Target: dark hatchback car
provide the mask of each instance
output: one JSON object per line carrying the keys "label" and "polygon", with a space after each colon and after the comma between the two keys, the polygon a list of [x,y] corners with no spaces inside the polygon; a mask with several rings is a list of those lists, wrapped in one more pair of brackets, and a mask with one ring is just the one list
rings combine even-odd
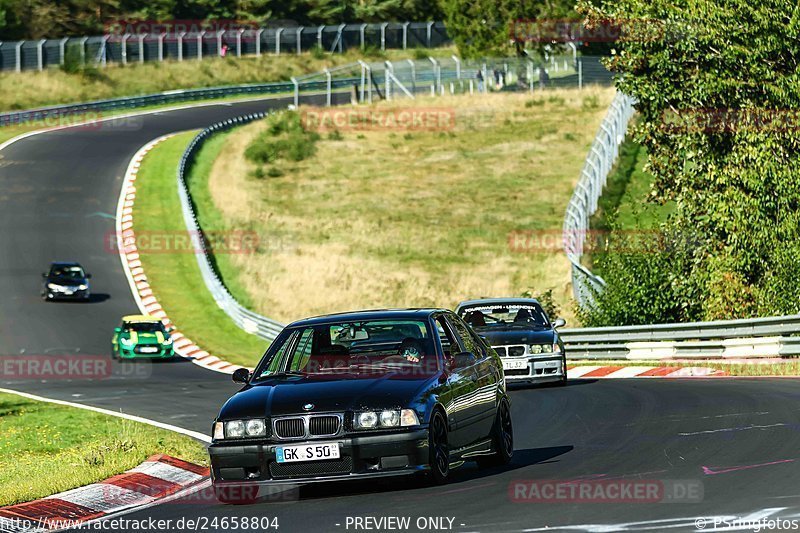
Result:
{"label": "dark hatchback car", "polygon": [[225,403],[213,425],[213,441],[209,449],[214,490],[220,501],[238,503],[255,499],[258,487],[427,473],[434,482],[445,483],[454,464],[473,459],[482,464],[506,464],[513,454],[513,435],[510,408],[500,360],[490,347],[452,312],[441,308],[352,312],[306,319],[288,325],[274,341],[252,374],[239,368],[232,377],[245,386]]}
{"label": "dark hatchback car", "polygon": [[78,262],[53,262],[48,272],[42,273],[43,280],[41,294],[42,298],[46,301],[63,299],[66,300],[89,300],[91,296],[89,280],[90,276]]}
{"label": "dark hatchback car", "polygon": [[487,340],[501,358],[507,383],[536,383],[553,382],[563,385],[567,380],[567,372],[565,348],[556,328],[565,325],[565,321],[559,318],[552,323],[538,300],[530,298],[493,298],[464,301],[457,306],[456,313],[461,317],[482,337]]}

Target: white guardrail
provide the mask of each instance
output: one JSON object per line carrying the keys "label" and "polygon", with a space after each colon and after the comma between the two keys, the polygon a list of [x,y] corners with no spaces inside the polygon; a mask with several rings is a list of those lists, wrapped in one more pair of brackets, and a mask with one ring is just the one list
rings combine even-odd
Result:
{"label": "white guardrail", "polygon": [[[562,329],[560,333],[566,344],[568,358],[576,360],[607,359],[652,360],[687,359],[718,359],[772,357],[788,357],[800,355],[800,335],[800,315],[778,317],[690,323]],[[634,112],[632,98],[617,94],[591,148],[578,185],[568,206],[564,224],[564,245],[573,268],[573,283],[577,285],[576,298],[587,297],[581,288],[584,283],[603,284],[601,280],[580,264],[584,238],[607,176],[614,164],[629,121]],[[240,305],[229,292],[215,270],[207,253],[197,254],[198,263],[205,283],[217,303],[242,330],[268,340],[273,340],[283,326],[279,322],[260,315]],[[197,245],[206,250],[185,177],[203,143],[215,133],[265,117],[266,112],[244,116],[213,125],[196,136],[184,153],[177,172],[179,194],[187,229]]]}

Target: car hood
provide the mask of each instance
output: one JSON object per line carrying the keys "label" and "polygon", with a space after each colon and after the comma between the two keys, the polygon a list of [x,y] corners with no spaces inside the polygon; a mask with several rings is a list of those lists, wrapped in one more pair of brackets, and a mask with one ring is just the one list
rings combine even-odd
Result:
{"label": "car hood", "polygon": [[136,344],[162,344],[168,337],[160,332],[153,333],[145,332],[133,332],[123,333],[122,337],[130,340]]}
{"label": "car hood", "polygon": [[[227,420],[236,418],[263,417],[320,412],[339,412],[363,409],[401,408],[410,405],[414,398],[436,381],[438,376],[410,377],[391,373],[373,377],[330,375],[292,376],[278,377],[247,386],[228,400],[221,410],[219,419]],[[310,410],[303,409],[306,404],[314,404]]]}
{"label": "car hood", "polygon": [[551,344],[555,342],[555,332],[551,329],[541,329],[514,327],[490,327],[483,327],[475,328],[477,333],[487,339],[490,345],[495,346],[518,344]]}

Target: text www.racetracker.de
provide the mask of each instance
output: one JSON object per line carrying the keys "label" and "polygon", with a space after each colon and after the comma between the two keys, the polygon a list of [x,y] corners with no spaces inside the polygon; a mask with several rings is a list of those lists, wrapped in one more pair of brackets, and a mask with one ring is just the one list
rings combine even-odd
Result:
{"label": "text www.racetracker.de", "polygon": [[189,531],[231,530],[252,531],[279,529],[279,523],[277,517],[262,516],[236,517],[201,517],[192,518],[166,519],[156,519],[152,518],[142,519],[111,518],[92,521],[84,521],[64,519],[44,519],[40,520],[12,519],[11,530],[32,530],[36,529],[53,530],[92,530],[115,531],[121,530],[136,531],[149,531],[166,530]]}

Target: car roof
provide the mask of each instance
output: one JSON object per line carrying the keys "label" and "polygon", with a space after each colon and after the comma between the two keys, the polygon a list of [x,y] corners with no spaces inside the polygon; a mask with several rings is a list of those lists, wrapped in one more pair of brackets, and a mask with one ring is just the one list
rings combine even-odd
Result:
{"label": "car roof", "polygon": [[387,320],[427,320],[433,313],[442,312],[453,312],[449,310],[438,308],[410,308],[406,309],[386,309],[364,310],[330,314],[306,318],[291,323],[286,327],[293,327],[310,326],[330,323],[354,321]]}
{"label": "car roof", "polygon": [[128,315],[122,317],[122,321],[132,323],[139,323],[160,322],[160,319],[157,317],[149,315]]}
{"label": "car roof", "polygon": [[528,305],[534,304],[541,305],[537,299],[531,298],[510,297],[508,298],[488,298],[468,300],[460,302],[456,308],[457,311],[463,307],[468,307],[486,305],[486,306],[511,305],[527,304]]}
{"label": "car roof", "polygon": [[51,263],[51,267],[57,267],[76,266],[81,267],[81,266],[78,262],[70,261],[56,261],[58,262],[53,262]]}

